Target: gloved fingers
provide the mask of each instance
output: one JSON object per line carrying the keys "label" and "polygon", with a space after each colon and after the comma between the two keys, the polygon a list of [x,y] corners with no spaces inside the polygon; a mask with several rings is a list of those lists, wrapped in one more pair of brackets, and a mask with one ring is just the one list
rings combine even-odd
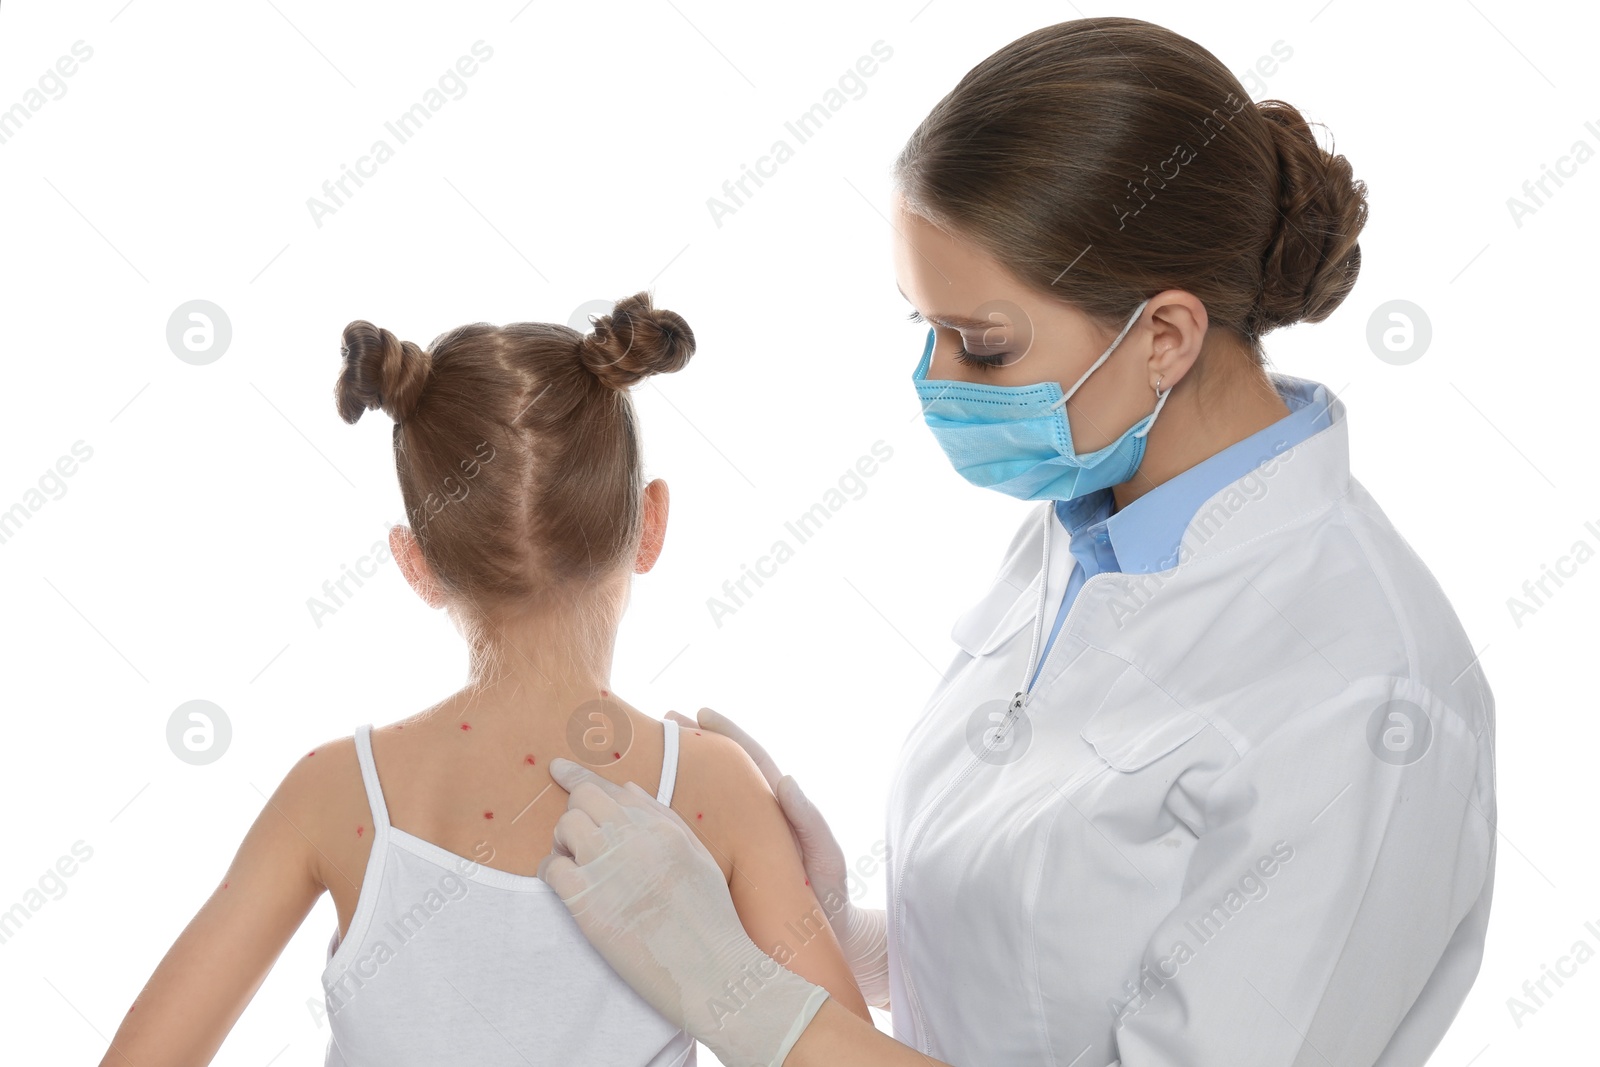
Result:
{"label": "gloved fingers", "polygon": [[569,792],[568,810],[584,810],[597,825],[609,822],[620,823],[626,819],[618,804],[623,800],[624,792],[620,787],[578,763],[557,756],[550,763],[550,772],[553,780]]}
{"label": "gloved fingers", "polygon": [[585,812],[595,825],[602,828],[622,826],[630,822],[637,823],[643,813],[653,812],[674,822],[678,828],[693,837],[693,833],[679,814],[631,781],[619,785],[565,758],[557,757],[550,762],[551,775],[557,782],[569,788],[568,810]]}
{"label": "gloved fingers", "polygon": [[536,875],[553,889],[563,901],[570,900],[587,888],[587,881],[575,862],[570,856],[560,855],[553,852],[543,859],[537,868]]}
{"label": "gloved fingers", "polygon": [[775,793],[782,809],[795,835],[808,876],[814,884],[838,889],[842,888],[846,873],[844,854],[821,812],[811,803],[792,776],[785,775],[778,781]]}
{"label": "gloved fingers", "polygon": [[630,795],[634,806],[648,810],[655,810],[671,820],[686,833],[693,837],[693,832],[681,815],[668,805],[663,804],[630,779],[623,787],[623,792]]}
{"label": "gloved fingers", "polygon": [[766,779],[770,789],[775,792],[781,775],[773,759],[757,741],[728,718],[713,709],[702,707],[699,712],[699,728],[722,734],[737,742],[748,754]]}
{"label": "gloved fingers", "polygon": [[580,866],[591,862],[610,848],[611,839],[585,810],[569,808],[556,822],[553,835],[553,851],[569,856]]}

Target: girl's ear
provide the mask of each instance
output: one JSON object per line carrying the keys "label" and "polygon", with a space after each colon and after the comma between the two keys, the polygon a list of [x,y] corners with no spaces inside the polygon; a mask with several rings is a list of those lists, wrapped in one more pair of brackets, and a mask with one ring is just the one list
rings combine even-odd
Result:
{"label": "girl's ear", "polygon": [[445,601],[442,589],[423,556],[415,534],[407,526],[397,525],[390,529],[389,540],[391,551],[409,585],[430,607],[437,608],[444,606]]}
{"label": "girl's ear", "polygon": [[647,484],[644,490],[644,505],[643,530],[634,569],[635,573],[647,573],[654,565],[663,549],[669,506],[669,496],[666,482],[658,478]]}

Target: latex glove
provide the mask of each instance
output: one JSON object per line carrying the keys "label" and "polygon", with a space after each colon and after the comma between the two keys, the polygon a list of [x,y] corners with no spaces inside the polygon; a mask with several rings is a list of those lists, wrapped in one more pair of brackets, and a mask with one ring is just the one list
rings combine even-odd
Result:
{"label": "latex glove", "polygon": [[887,1010],[890,993],[888,977],[886,911],[856,907],[850,898],[846,857],[819,810],[809,801],[792,776],[781,775],[771,757],[759,743],[725,716],[709,708],[701,708],[698,723],[672,710],[666,713],[681,725],[721,733],[740,744],[762,772],[787,818],[809,880],[867,1004]]}
{"label": "latex glove", "polygon": [[826,990],[785,969],[751,941],[738,917],[721,870],[699,839],[678,815],[632,782],[620,787],[570,760],[555,758],[550,763],[551,776],[569,792],[568,809],[555,824],[553,852],[540,863],[537,874],[557,892],[588,939],[610,965],[657,1012],[704,1043],[729,1067],[778,1067],[828,996]]}

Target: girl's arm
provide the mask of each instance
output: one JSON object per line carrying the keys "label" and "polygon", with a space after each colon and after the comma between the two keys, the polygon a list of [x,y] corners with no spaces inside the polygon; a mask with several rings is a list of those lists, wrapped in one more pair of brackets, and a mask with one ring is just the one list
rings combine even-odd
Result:
{"label": "girl's arm", "polygon": [[149,1067],[205,1067],[324,888],[309,838],[315,810],[305,758],[285,778],[247,833],[223,879],[161,961],[119,1027],[100,1067]]}
{"label": "girl's arm", "polygon": [[737,743],[719,735],[682,730],[684,753],[696,750],[689,777],[708,771],[683,796],[708,810],[688,810],[675,792],[673,808],[700,837],[714,857],[720,852],[730,865],[729,891],[745,931],[759,948],[792,972],[825,989],[838,1004],[872,1025],[870,1013],[835,937],[827,917],[809,883],[786,818],[756,764]]}

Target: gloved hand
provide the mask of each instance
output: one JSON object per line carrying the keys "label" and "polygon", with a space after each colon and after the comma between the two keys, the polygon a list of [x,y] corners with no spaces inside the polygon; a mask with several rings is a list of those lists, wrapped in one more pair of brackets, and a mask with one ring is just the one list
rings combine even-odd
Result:
{"label": "gloved hand", "polygon": [[737,914],[720,868],[692,830],[671,810],[632,782],[620,787],[572,761],[556,757],[549,767],[554,780],[569,791],[568,809],[555,824],[553,852],[540,863],[537,874],[557,892],[588,939],[612,967],[658,1013],[709,1046],[722,1062],[736,1067],[778,1067],[828,996],[826,990],[785,969],[750,940]]}
{"label": "gloved hand", "polygon": [[883,909],[856,908],[848,892],[848,866],[843,852],[819,810],[806,797],[792,776],[782,775],[765,749],[731,720],[710,708],[701,708],[698,723],[672,710],[666,713],[681,725],[721,733],[740,744],[762,772],[787,818],[809,880],[867,1004],[883,1009],[889,1008],[886,913]]}

